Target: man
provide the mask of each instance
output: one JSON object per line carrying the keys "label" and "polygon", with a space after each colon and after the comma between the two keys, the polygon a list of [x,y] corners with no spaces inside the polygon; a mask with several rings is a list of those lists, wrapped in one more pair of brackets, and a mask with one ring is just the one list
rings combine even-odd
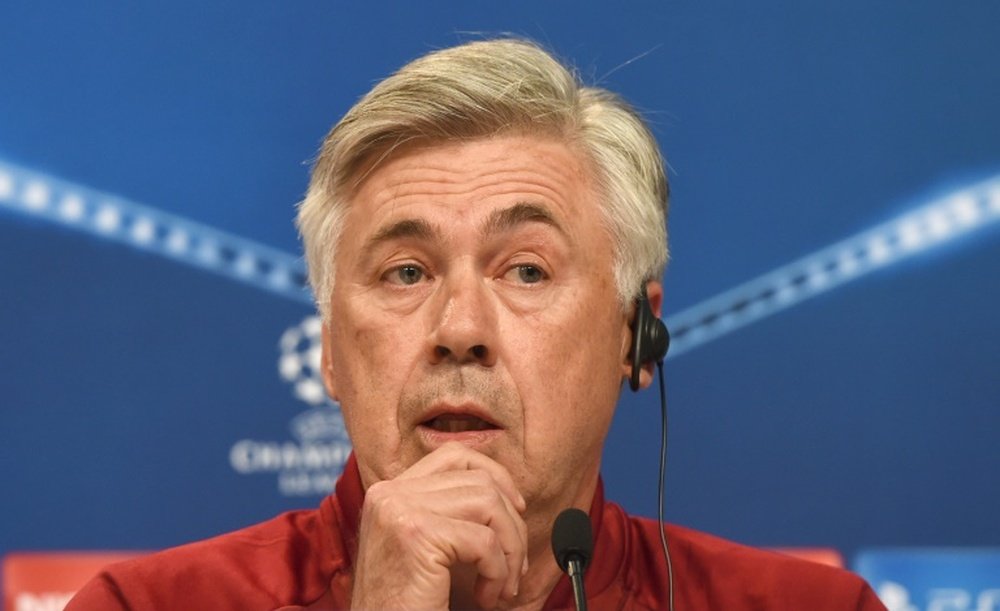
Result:
{"label": "man", "polygon": [[[671,584],[661,552],[657,522],[629,516],[604,499],[599,474],[602,449],[624,378],[632,374],[632,322],[640,296],[659,312],[666,247],[667,186],[658,146],[637,114],[608,91],[584,87],[548,53],[525,41],[499,40],[472,43],[422,56],[374,88],[335,126],[325,141],[299,216],[312,283],[323,318],[323,375],[329,394],[340,402],[355,452],[334,492],[317,511],[291,512],[264,524],[111,568],[81,591],[68,608],[328,609],[571,608],[570,588],[551,554],[550,537],[554,518],[569,506],[589,511],[595,535],[594,560],[585,577],[591,608],[664,609],[672,593],[679,609],[882,609],[862,580],[840,571],[746,548],[678,527],[667,527],[675,571]],[[640,363],[639,386],[650,385],[653,365]]]}

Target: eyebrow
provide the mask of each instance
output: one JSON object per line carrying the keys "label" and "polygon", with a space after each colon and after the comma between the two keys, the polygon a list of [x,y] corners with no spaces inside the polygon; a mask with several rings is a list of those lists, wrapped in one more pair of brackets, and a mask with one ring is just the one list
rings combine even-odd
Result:
{"label": "eyebrow", "polygon": [[[491,237],[527,223],[537,222],[549,225],[565,234],[564,230],[549,210],[543,205],[527,202],[519,202],[510,207],[494,211],[480,226],[480,233],[485,237]],[[382,228],[364,244],[363,252],[369,254],[383,243],[400,239],[410,239],[432,241],[440,236],[441,232],[437,227],[422,219],[401,219]]]}
{"label": "eyebrow", "polygon": [[370,253],[381,244],[390,241],[400,239],[415,239],[429,241],[433,239],[441,233],[428,222],[421,219],[403,219],[380,229],[373,237],[368,240],[363,248],[363,252]]}
{"label": "eyebrow", "polygon": [[520,202],[510,207],[494,211],[482,224],[480,230],[484,236],[491,236],[508,231],[520,225],[535,222],[546,224],[565,234],[564,229],[545,206],[529,202]]}

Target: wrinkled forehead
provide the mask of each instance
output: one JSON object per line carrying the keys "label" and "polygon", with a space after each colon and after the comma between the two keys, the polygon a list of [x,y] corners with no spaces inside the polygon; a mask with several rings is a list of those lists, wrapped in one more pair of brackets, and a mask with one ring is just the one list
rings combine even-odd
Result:
{"label": "wrinkled forehead", "polygon": [[574,180],[585,181],[590,185],[595,186],[602,181],[597,180],[597,166],[588,150],[576,139],[564,134],[542,129],[529,131],[521,128],[511,128],[485,135],[450,139],[428,138],[416,136],[401,136],[386,142],[376,143],[364,148],[352,158],[342,160],[341,179],[337,189],[349,206],[353,202],[358,193],[368,182],[373,173],[378,173],[387,166],[401,166],[400,161],[408,159],[421,152],[438,150],[446,152],[454,152],[465,145],[501,141],[507,141],[511,143],[507,151],[498,151],[498,157],[518,149],[518,144],[541,143],[564,147],[573,157],[575,166],[564,168],[568,172],[575,172]]}
{"label": "wrinkled forehead", "polygon": [[564,217],[566,224],[592,216],[601,199],[594,189],[593,165],[583,153],[561,139],[516,134],[468,140],[437,142],[415,142],[387,151],[373,152],[364,173],[348,199],[348,216],[390,214],[399,206],[430,201],[458,200],[463,205],[451,207],[450,213],[461,216],[486,213],[476,204],[485,201],[503,201],[507,206],[515,203],[536,204],[540,208],[549,208],[550,217]]}

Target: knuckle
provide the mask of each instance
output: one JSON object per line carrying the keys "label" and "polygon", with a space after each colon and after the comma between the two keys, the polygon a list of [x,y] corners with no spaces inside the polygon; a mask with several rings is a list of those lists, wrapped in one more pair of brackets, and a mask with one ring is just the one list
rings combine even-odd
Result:
{"label": "knuckle", "polygon": [[413,542],[417,536],[423,532],[420,523],[407,513],[400,513],[395,518],[392,523],[393,530],[400,539],[407,542]]}
{"label": "knuckle", "polygon": [[397,496],[393,494],[392,487],[383,482],[378,482],[369,487],[366,493],[363,505],[363,512],[371,516],[380,522],[392,521],[394,515],[399,514],[399,501]]}
{"label": "knuckle", "polygon": [[407,508],[407,502],[381,488],[376,488],[380,484],[375,484],[369,490],[364,501],[363,514],[382,535],[398,541],[405,545],[413,544],[424,531],[418,514]]}
{"label": "knuckle", "polygon": [[378,508],[384,506],[387,501],[390,497],[389,492],[386,488],[385,482],[376,482],[370,486],[365,494],[364,505],[371,508]]}
{"label": "knuckle", "polygon": [[498,536],[493,530],[487,530],[482,537],[482,544],[485,550],[489,551],[499,549],[500,545]]}

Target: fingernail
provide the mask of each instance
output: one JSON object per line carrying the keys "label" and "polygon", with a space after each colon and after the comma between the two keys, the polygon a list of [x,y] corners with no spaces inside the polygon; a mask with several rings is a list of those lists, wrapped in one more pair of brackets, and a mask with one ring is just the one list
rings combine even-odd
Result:
{"label": "fingernail", "polygon": [[527,557],[525,557],[522,564],[522,569],[521,573],[523,577],[528,571],[529,565]]}

